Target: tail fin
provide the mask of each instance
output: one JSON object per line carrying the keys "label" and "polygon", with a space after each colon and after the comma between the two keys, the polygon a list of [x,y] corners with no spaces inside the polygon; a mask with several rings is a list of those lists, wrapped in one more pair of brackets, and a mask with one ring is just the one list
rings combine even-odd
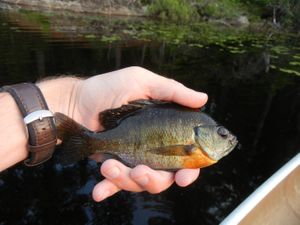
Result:
{"label": "tail fin", "polygon": [[63,149],[61,153],[59,154],[58,161],[64,165],[73,163],[81,160],[91,154],[88,151],[89,146],[88,145],[88,136],[84,134],[88,131],[88,130],[70,118],[65,115],[61,113],[55,113],[55,121],[57,129],[57,135],[60,140],[62,140],[62,147]]}

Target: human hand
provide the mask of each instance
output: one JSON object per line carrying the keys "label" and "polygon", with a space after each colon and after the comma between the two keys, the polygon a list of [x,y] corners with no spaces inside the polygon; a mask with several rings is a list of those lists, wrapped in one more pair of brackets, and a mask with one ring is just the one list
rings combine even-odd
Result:
{"label": "human hand", "polygon": [[[198,108],[204,105],[208,99],[206,94],[194,91],[173,80],[162,77],[140,67],[130,67],[124,69],[92,77],[86,80],[81,80],[74,83],[69,100],[69,106],[65,113],[76,121],[80,123],[91,130],[96,131],[103,129],[99,123],[98,116],[99,112],[113,108],[117,108],[131,101],[139,99],[155,99],[171,101],[193,108]],[[101,167],[101,173],[106,178],[94,187],[93,194],[94,201],[101,201],[123,189],[124,190],[136,192],[147,191],[151,193],[158,193],[168,188],[174,181],[180,186],[186,186],[192,183],[198,177],[200,169],[183,169],[176,172],[175,174],[170,172],[153,170],[145,165],[140,165],[132,169],[115,160],[111,159],[105,161]],[[100,155],[92,155],[94,160],[101,161]]]}
{"label": "human hand", "polygon": [[[97,76],[95,76],[84,81],[78,86],[78,96],[74,112],[73,118],[92,130],[97,130],[101,129],[98,119],[98,115],[101,111],[112,108],[116,108],[133,100],[140,99],[157,99],[176,102],[185,106],[197,108],[203,106],[207,100],[207,95],[192,90],[173,80],[162,77],[142,68],[136,67],[132,67]],[[106,178],[95,186],[93,192],[93,197],[95,201],[100,201],[114,194],[122,189],[130,191],[138,192],[146,190],[151,193],[158,193],[168,188],[174,181],[181,186],[186,186],[193,182],[199,175],[199,169],[184,169],[174,173],[163,171],[155,171],[144,165],[140,165],[132,169],[115,160],[111,159],[104,162],[101,167],[101,173]]]}

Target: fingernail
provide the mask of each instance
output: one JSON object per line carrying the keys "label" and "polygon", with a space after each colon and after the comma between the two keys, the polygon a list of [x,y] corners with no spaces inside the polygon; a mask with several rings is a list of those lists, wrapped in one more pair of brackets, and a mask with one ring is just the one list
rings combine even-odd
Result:
{"label": "fingernail", "polygon": [[108,197],[110,193],[108,190],[103,191],[98,197],[97,200],[100,201],[101,201]]}
{"label": "fingernail", "polygon": [[115,167],[113,167],[111,168],[106,171],[105,172],[105,173],[109,178],[114,179],[118,177],[120,173],[120,172],[119,168]]}
{"label": "fingernail", "polygon": [[149,182],[149,178],[145,175],[145,176],[133,179],[138,183],[138,184],[142,186],[146,186]]}

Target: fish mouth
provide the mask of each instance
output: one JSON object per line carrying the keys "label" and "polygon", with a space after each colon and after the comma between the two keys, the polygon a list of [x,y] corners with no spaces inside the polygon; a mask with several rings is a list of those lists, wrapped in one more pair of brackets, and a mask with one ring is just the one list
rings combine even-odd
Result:
{"label": "fish mouth", "polygon": [[229,154],[236,146],[238,143],[238,141],[236,137],[237,136],[231,135],[230,140],[229,138],[230,147],[228,148],[220,154],[219,155],[219,159],[220,159],[225,156]]}
{"label": "fish mouth", "polygon": [[235,137],[237,136],[232,135],[231,139],[229,141],[233,148],[236,147],[236,146],[238,142],[237,138]]}
{"label": "fish mouth", "polygon": [[238,142],[237,140],[235,143],[235,145],[234,143],[231,147],[224,151],[224,152],[221,157],[221,158],[229,154],[236,146]]}

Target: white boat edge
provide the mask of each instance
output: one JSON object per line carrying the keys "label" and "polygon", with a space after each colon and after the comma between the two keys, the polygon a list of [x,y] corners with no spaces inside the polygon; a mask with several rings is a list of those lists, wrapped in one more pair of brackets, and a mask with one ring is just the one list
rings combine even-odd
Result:
{"label": "white boat edge", "polygon": [[299,153],[295,156],[276,172],[266,181],[260,186],[249,196],[223,220],[220,224],[221,225],[235,225],[240,223],[265,197],[282,181],[293,171],[300,165],[300,153]]}

